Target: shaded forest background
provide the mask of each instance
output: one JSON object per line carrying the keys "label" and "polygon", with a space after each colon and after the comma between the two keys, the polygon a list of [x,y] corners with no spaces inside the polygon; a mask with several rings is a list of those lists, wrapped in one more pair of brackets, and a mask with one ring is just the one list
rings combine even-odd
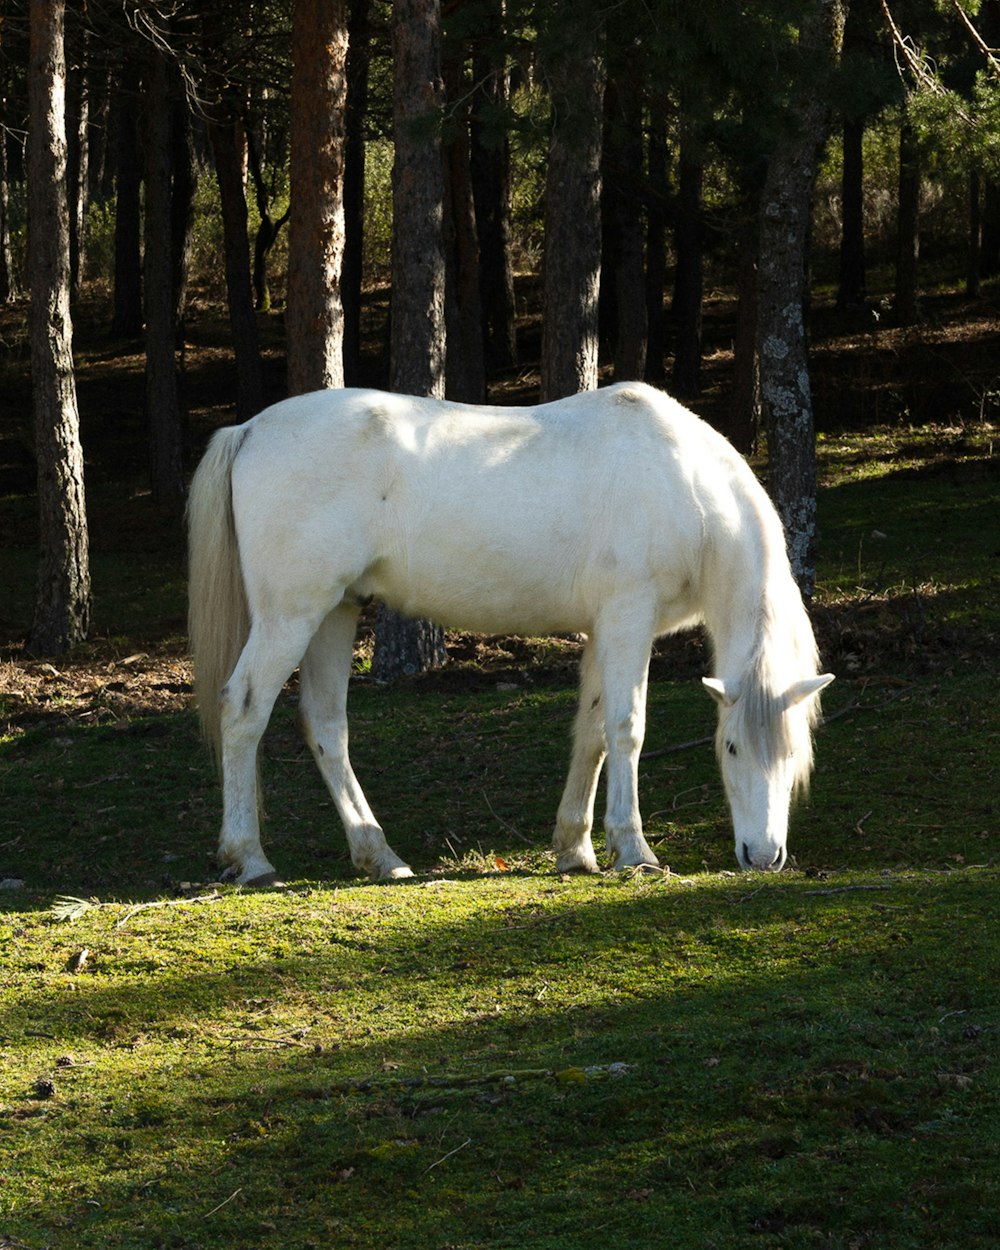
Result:
{"label": "shaded forest background", "polygon": [[[996,279],[1000,264],[1000,4],[931,0],[815,0],[810,4],[551,3],[487,0],[328,3],[93,3],[69,11],[35,0],[0,6],[0,377],[0,507],[14,578],[0,614],[4,642],[45,653],[72,646],[90,627],[39,643],[40,598],[29,604],[40,535],[45,563],[45,490],[34,499],[39,456],[38,359],[31,360],[31,222],[43,219],[31,171],[32,31],[64,16],[64,60],[51,85],[64,96],[63,222],[86,491],[86,544],[178,559],[184,484],[209,432],[288,394],[324,385],[376,385],[476,402],[537,402],[615,378],[647,378],[701,412],[747,453],[767,452],[772,493],[786,518],[815,491],[814,433],[877,424],[984,421],[998,409]],[[804,533],[800,583],[810,593],[816,535]],[[782,367],[807,383],[784,410]]]}

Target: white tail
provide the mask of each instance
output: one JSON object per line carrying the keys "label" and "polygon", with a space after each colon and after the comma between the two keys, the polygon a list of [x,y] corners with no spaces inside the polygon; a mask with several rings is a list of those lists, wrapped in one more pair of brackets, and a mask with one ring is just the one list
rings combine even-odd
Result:
{"label": "white tail", "polygon": [[249,618],[232,507],[231,470],[246,433],[240,426],[217,431],[192,480],[187,510],[189,537],[189,640],[194,663],[196,699],[203,733],[217,761],[221,760],[220,692],[230,676],[249,634]]}

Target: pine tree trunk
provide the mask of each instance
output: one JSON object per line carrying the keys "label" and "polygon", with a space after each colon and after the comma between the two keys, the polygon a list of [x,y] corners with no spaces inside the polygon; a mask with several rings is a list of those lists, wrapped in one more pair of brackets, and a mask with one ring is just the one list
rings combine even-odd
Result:
{"label": "pine tree trunk", "polygon": [[[399,0],[393,5],[394,131],[392,271],[393,281],[390,315],[390,389],[404,394],[443,397],[445,386],[445,268],[442,237],[444,186],[440,129],[443,100],[439,0]],[[378,611],[372,671],[375,680],[386,681],[442,664],[445,659],[443,629],[429,622],[408,619],[382,605]]]}
{"label": "pine tree trunk", "polygon": [[905,116],[900,129],[899,146],[899,170],[897,224],[897,253],[894,310],[898,324],[909,325],[919,321],[918,277],[919,245],[919,203],[921,176],[919,150],[915,125]]}
{"label": "pine tree trunk", "polygon": [[87,213],[89,193],[89,88],[86,65],[86,36],[81,33],[80,41],[83,45],[80,65],[71,71],[69,76],[68,145],[68,198],[70,222],[71,299],[76,300],[81,292],[85,266]]}
{"label": "pine tree trunk", "polygon": [[114,247],[114,283],[111,333],[118,338],[136,338],[141,334],[143,325],[141,240],[142,234],[141,192],[142,158],[136,119],[139,81],[134,62],[130,61],[121,67],[119,85],[114,98],[116,116],[116,146],[115,150],[116,194]]}
{"label": "pine tree trunk", "polygon": [[[811,597],[815,582],[816,494],[815,441],[804,310],[812,193],[828,109],[822,93],[813,83],[803,93],[794,110],[795,123],[775,142],[767,167],[760,203],[760,243],[757,289],[757,340],[760,359],[762,404],[767,433],[769,490],[784,525],[792,571],[805,598]],[[827,56],[831,63],[839,54],[843,36],[844,0],[816,0],[801,27],[802,50]]]}
{"label": "pine tree trunk", "polygon": [[843,126],[842,149],[842,232],[837,306],[843,311],[864,309],[866,299],[866,276],[864,235],[863,156],[863,140],[865,128],[863,119],[847,119]]}
{"label": "pine tree trunk", "polygon": [[1000,274],[1000,183],[996,179],[986,177],[983,191],[980,254],[980,276],[985,279]]}
{"label": "pine tree trunk", "polygon": [[[545,236],[543,270],[543,319],[541,365],[541,398],[544,402],[596,387],[598,379],[598,311],[601,259],[600,177],[605,69],[601,49],[602,41],[596,18],[581,21],[570,44],[561,38],[545,62],[553,112],[545,190]],[[570,20],[569,3],[561,3],[551,8],[549,18],[557,28]]]}
{"label": "pine tree trunk", "polygon": [[449,134],[443,152],[445,173],[444,228],[446,278],[445,301],[448,369],[446,379],[446,396],[461,402],[482,403],[486,397],[485,362],[479,280],[479,253],[471,181],[467,102],[470,89],[463,76],[463,50],[460,45],[449,50],[444,62],[444,81],[450,116]]}
{"label": "pine tree trunk", "polygon": [[702,205],[703,164],[693,120],[686,118],[682,123],[679,159],[677,218],[674,235],[677,260],[672,305],[672,317],[675,329],[675,351],[671,390],[678,398],[693,399],[699,395],[702,347],[703,246]]}
{"label": "pine tree trunk", "polygon": [[394,131],[392,271],[393,279],[390,338],[390,387],[400,393],[443,397],[445,389],[445,268],[442,237],[444,190],[440,129],[444,98],[441,71],[440,0],[401,0],[393,5]]}
{"label": "pine tree trunk", "polygon": [[647,212],[646,268],[647,343],[645,379],[654,385],[662,386],[666,381],[665,358],[667,345],[664,300],[667,267],[666,252],[666,209],[669,193],[667,170],[666,98],[659,93],[651,104],[648,141],[647,170],[649,202]]}
{"label": "pine tree trunk", "polygon": [[643,95],[636,66],[639,50],[627,39],[623,46],[613,46],[614,76],[609,78],[605,95],[605,130],[602,161],[605,208],[602,217],[607,222],[613,246],[608,250],[606,237],[603,252],[612,259],[609,271],[602,273],[602,287],[613,283],[613,306],[614,376],[617,381],[643,379],[647,344],[642,191],[644,184],[642,127]]}
{"label": "pine tree trunk", "polygon": [[225,266],[229,313],[236,367],[236,410],[238,420],[245,421],[265,407],[262,367],[259,347],[249,260],[250,251],[247,207],[243,175],[241,130],[233,119],[209,121],[208,128],[218,183],[223,226]]}
{"label": "pine tree trunk", "polygon": [[7,133],[5,122],[6,100],[0,96],[0,304],[12,303],[18,296],[19,292],[12,247],[8,166]]}
{"label": "pine tree trunk", "polygon": [[966,280],[966,294],[971,298],[978,298],[981,293],[981,273],[982,225],[983,178],[980,170],[974,170],[969,173],[968,182],[969,208]]}
{"label": "pine tree trunk", "polygon": [[184,365],[183,340],[194,233],[194,206],[197,190],[198,172],[191,112],[180,74],[174,64],[169,64],[168,75],[170,140],[172,148],[170,163],[170,204],[171,276],[175,338],[181,373]]}
{"label": "pine tree trunk", "polygon": [[746,456],[756,452],[762,417],[760,366],[757,338],[757,268],[759,248],[759,232],[754,214],[751,227],[744,230],[738,244],[736,325],[734,345],[734,372],[732,392],[724,432],[735,448]]}
{"label": "pine tree trunk", "polygon": [[344,319],[344,371],[347,385],[357,385],[361,379],[361,327],[363,276],[365,163],[365,131],[371,57],[370,0],[351,0],[348,39],[344,185],[345,240],[341,284]]}
{"label": "pine tree trunk", "polygon": [[182,453],[182,418],[175,357],[177,324],[172,217],[173,154],[169,67],[163,56],[155,52],[150,60],[145,135],[145,205],[144,292],[146,343],[146,394],[150,444],[150,468],[153,496],[158,504],[174,506],[183,498]]}
{"label": "pine tree trunk", "polygon": [[290,175],[291,212],[289,221],[287,310],[286,317],[289,391],[293,394],[343,385],[343,315],[340,292],[344,237],[343,181],[345,146],[344,116],[346,101],[347,13],[345,0],[294,0]]}
{"label": "pine tree trunk", "polygon": [[29,257],[32,378],[40,524],[40,560],[34,621],[27,646],[33,654],[61,654],[87,636],[90,612],[89,550],[84,489],[84,472],[73,366],[70,300],[69,213],[66,190],[64,7],[62,0],[31,0],[28,87],[30,119],[29,166]]}
{"label": "pine tree trunk", "polygon": [[258,213],[258,226],[254,236],[253,249],[252,282],[254,305],[256,311],[268,311],[272,308],[268,277],[268,266],[271,252],[289,215],[288,210],[277,219],[272,216],[271,197],[264,174],[258,140],[252,128],[246,128],[246,152],[248,169],[254,188],[255,200]]}
{"label": "pine tree trunk", "polygon": [[[480,294],[483,316],[483,333],[487,363],[491,370],[511,368],[517,359],[514,282],[510,242],[510,143],[508,131],[487,126],[484,118],[497,115],[508,106],[509,76],[503,51],[479,41],[473,53],[473,111],[470,129],[471,152],[470,163],[480,257]],[[497,33],[503,29],[503,0],[489,0],[488,13],[491,26]]]}

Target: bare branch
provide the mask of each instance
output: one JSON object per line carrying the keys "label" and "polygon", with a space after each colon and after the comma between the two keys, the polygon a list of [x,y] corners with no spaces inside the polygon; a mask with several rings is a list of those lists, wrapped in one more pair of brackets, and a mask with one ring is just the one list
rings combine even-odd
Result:
{"label": "bare branch", "polygon": [[1000,50],[990,48],[986,43],[958,0],[952,0],[952,5],[973,41],[985,58],[988,66],[999,79],[1000,77]]}

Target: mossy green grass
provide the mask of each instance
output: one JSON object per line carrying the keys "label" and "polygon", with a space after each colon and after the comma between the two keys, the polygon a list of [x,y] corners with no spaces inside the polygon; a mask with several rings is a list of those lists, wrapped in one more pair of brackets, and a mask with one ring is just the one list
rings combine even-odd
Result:
{"label": "mossy green grass", "polygon": [[[712,746],[713,712],[694,675],[655,663],[640,795],[650,840],[669,872],[560,878],[546,849],[567,758],[574,692],[550,667],[385,688],[357,679],[350,702],[354,765],[391,841],[418,872],[413,881],[377,886],[356,878],[333,810],[296,728],[294,686],[283,697],[265,743],[266,847],[288,885],[256,893],[215,882],[219,791],[190,712],[129,716],[122,692],[62,707],[50,699],[0,741],[0,878],[23,884],[0,891],[0,1247],[223,1250],[390,1246],[402,1250],[600,1250],[668,1245],[673,1250],[983,1250],[1000,1242],[1000,966],[997,844],[1000,732],[996,711],[997,471],[986,429],[941,459],[941,438],[889,436],[864,460],[854,435],[821,443],[823,554],[816,611],[826,658],[839,677],[825,697],[811,797],[793,813],[790,868],[778,876],[739,874]],[[135,611],[162,611],[167,635],[182,612],[152,591]],[[126,614],[115,622],[126,640],[156,633]]]}

